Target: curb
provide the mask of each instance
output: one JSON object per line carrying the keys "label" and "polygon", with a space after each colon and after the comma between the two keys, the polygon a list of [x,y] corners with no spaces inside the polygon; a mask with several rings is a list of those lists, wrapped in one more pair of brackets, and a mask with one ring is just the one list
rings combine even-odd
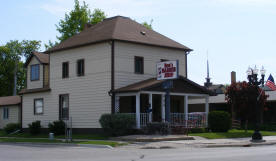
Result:
{"label": "curb", "polygon": [[112,140],[119,141],[137,142],[154,142],[169,141],[173,141],[188,140],[195,140],[194,137],[190,136],[185,136],[187,137],[177,137],[173,138],[175,137],[169,138],[112,138]]}
{"label": "curb", "polygon": [[276,145],[276,141],[272,141],[274,142],[270,142],[256,143],[242,143],[226,144],[216,144],[202,145],[201,143],[200,147],[205,148],[210,148],[225,147],[254,147],[258,146],[271,145]]}
{"label": "curb", "polygon": [[23,142],[0,142],[0,144],[11,145],[33,145],[52,146],[50,145],[57,146],[67,146],[74,147],[72,146],[79,147],[83,147],[98,148],[104,148],[113,149],[113,147],[108,145],[104,145],[90,144],[82,144],[66,143],[39,143]]}

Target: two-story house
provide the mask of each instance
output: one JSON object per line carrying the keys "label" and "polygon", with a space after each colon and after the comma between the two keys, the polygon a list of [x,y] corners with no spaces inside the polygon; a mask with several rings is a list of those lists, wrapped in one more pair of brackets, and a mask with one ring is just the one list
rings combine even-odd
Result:
{"label": "two-story house", "polygon": [[[188,117],[188,99],[202,97],[206,98],[206,104],[202,112],[208,112],[208,101],[209,91],[203,87],[187,79],[187,56],[191,49],[139,24],[129,18],[120,16],[105,19],[105,20],[95,25],[87,26],[85,30],[74,36],[62,42],[44,53],[35,53],[30,57],[26,63],[27,71],[27,88],[21,91],[22,99],[22,127],[27,129],[29,123],[36,120],[40,120],[43,128],[47,128],[48,123],[60,119],[72,119],[73,132],[83,132],[96,131],[100,129],[99,119],[102,114],[119,112],[133,114],[136,118],[138,128],[150,121],[163,121],[165,116],[164,109],[164,98],[165,93],[161,85],[163,81],[156,80],[156,63],[168,60],[179,60],[179,71],[181,78],[174,80],[171,92],[171,113],[173,117],[180,116]],[[150,112],[146,109],[153,109]]]}

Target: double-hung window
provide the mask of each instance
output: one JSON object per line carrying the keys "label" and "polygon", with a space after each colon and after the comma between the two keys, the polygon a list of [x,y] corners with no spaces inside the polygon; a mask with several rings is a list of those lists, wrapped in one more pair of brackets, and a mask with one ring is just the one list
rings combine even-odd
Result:
{"label": "double-hung window", "polygon": [[39,80],[39,69],[40,65],[38,64],[34,64],[36,65],[31,65],[31,69],[30,74],[31,81]]}
{"label": "double-hung window", "polygon": [[80,59],[78,60],[77,61],[77,76],[84,76],[85,68],[85,66],[84,59]]}
{"label": "double-hung window", "polygon": [[39,115],[43,114],[43,110],[44,104],[43,98],[38,98],[40,99],[34,99],[34,113],[35,115]]}
{"label": "double-hung window", "polygon": [[135,56],[134,61],[135,71],[133,71],[137,74],[143,74],[144,72],[144,58],[142,57]]}
{"label": "double-hung window", "polygon": [[68,78],[69,76],[69,63],[67,62],[63,62],[62,65],[62,78]]}
{"label": "double-hung window", "polygon": [[64,94],[59,96],[59,101],[60,119],[65,120],[69,119],[69,96],[68,94]]}
{"label": "double-hung window", "polygon": [[9,119],[9,108],[8,107],[4,107],[3,110],[3,119],[5,120]]}

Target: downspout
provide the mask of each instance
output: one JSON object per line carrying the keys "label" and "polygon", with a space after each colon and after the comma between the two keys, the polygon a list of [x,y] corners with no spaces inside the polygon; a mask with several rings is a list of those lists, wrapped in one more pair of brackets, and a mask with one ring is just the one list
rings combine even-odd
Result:
{"label": "downspout", "polygon": [[115,55],[114,50],[114,40],[112,40],[111,43],[111,92],[110,90],[111,94],[111,113],[115,113],[115,95],[113,94],[114,88],[114,65],[115,67],[114,63],[115,59],[114,61],[114,53]]}

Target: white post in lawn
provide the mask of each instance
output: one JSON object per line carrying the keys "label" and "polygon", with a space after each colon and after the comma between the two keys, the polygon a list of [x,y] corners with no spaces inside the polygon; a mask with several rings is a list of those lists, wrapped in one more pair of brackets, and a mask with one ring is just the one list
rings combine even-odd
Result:
{"label": "white post in lawn", "polygon": [[185,95],[184,98],[184,107],[185,121],[185,125],[187,128],[188,114],[188,95]]}
{"label": "white post in lawn", "polygon": [[165,94],[162,94],[161,103],[161,108],[162,118],[162,122],[165,122]]}
{"label": "white post in lawn", "polygon": [[136,128],[140,129],[140,93],[137,93],[136,96]]}
{"label": "white post in lawn", "polygon": [[150,93],[149,96],[149,106],[150,104],[149,110],[150,108],[149,117],[149,122],[152,122],[152,93]]}
{"label": "white post in lawn", "polygon": [[205,99],[205,106],[206,120],[206,128],[208,125],[208,120],[209,106],[209,96],[206,96]]}

